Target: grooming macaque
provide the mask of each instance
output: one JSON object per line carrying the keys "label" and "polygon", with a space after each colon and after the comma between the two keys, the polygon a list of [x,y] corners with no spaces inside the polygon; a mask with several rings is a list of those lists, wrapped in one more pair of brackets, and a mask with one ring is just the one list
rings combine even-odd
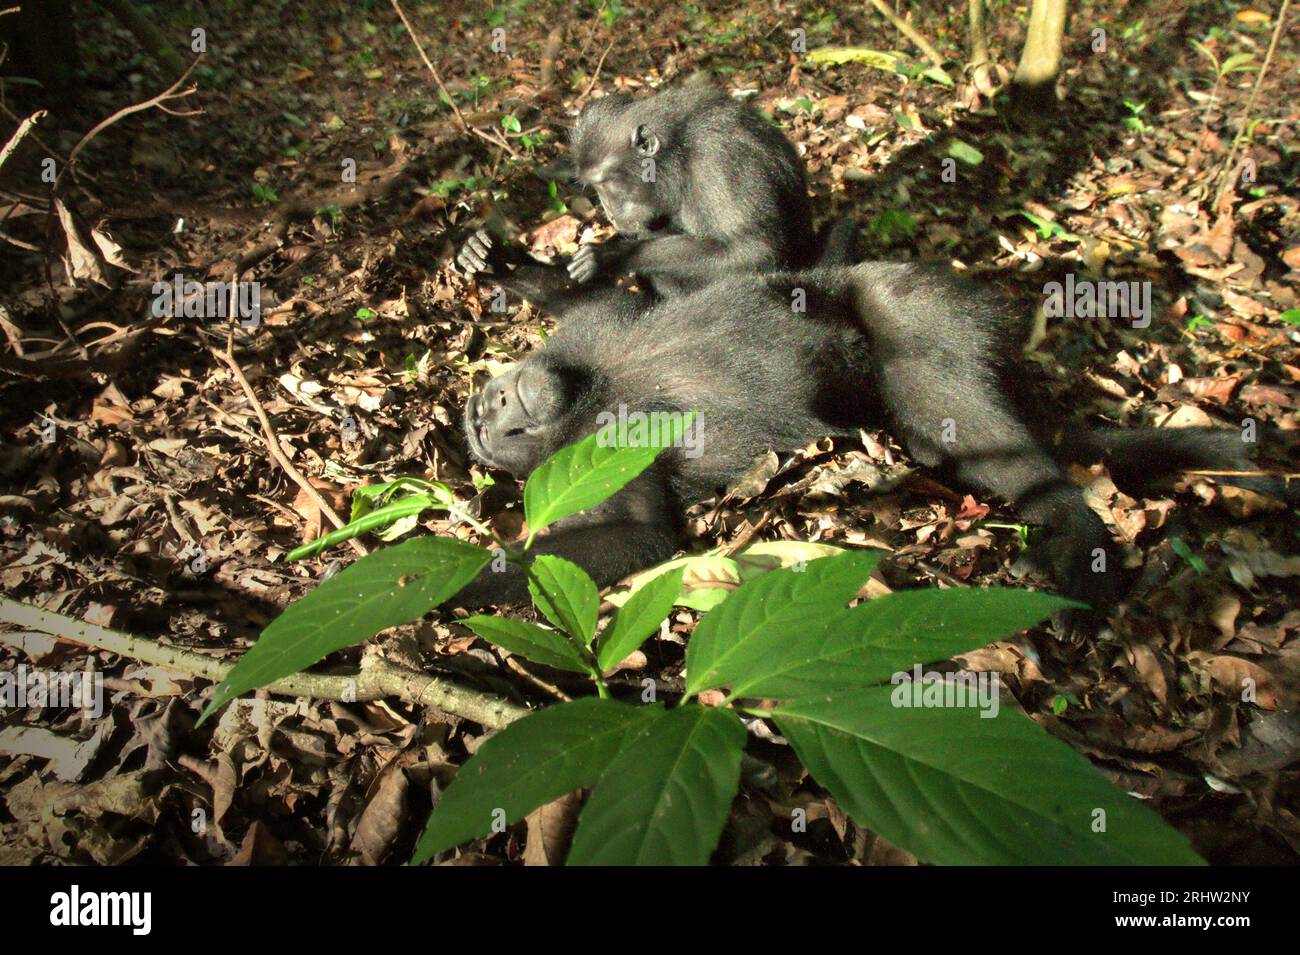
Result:
{"label": "grooming macaque", "polygon": [[581,285],[634,273],[658,295],[686,294],[723,275],[801,269],[815,264],[847,264],[852,256],[853,235],[846,225],[837,225],[820,241],[815,237],[805,172],[792,144],[755,109],[712,87],[690,86],[665,91],[645,99],[617,93],[593,102],[580,114],[572,136],[572,158],[577,177],[594,187],[604,212],[620,235],[604,244],[582,246],[561,274],[513,277],[507,266],[546,268],[480,232],[468,240],[457,261],[468,274],[488,272],[513,292],[547,295],[566,285]]}
{"label": "grooming macaque", "polygon": [[[722,277],[689,296],[652,301],[611,291],[560,301],[560,329],[539,349],[470,399],[463,421],[471,450],[482,463],[524,477],[550,454],[596,430],[601,412],[698,411],[704,453],[694,458],[675,448],[662,454],[654,467],[603,504],[557,524],[536,540],[536,550],[573,559],[602,586],[670,557],[679,546],[685,506],[729,487],[763,452],[795,449],[824,436],[880,427],[890,430],[920,465],[946,469],[957,482],[1010,501],[1025,520],[1044,526],[1043,540],[1026,554],[1026,566],[1053,574],[1064,594],[1101,607],[1118,595],[1120,567],[1107,529],[1064,473],[1058,455],[1098,461],[1108,448],[1122,452],[1125,471],[1144,476],[1183,469],[1249,467],[1237,433],[1223,430],[1078,429],[1070,446],[1051,450],[1017,396],[1018,346],[1025,330],[996,294],[945,269],[916,263],[866,263],[851,267],[769,275]],[[467,605],[524,601],[527,593],[515,568],[505,573],[484,573],[458,600]],[[806,313],[791,311],[797,288],[806,294]]]}

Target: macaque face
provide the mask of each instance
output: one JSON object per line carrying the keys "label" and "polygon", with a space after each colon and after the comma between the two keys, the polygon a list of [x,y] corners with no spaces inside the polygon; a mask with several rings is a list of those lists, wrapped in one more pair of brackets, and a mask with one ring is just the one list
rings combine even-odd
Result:
{"label": "macaque face", "polygon": [[484,464],[508,471],[518,477],[524,477],[543,461],[547,453],[547,442],[556,420],[563,412],[563,390],[560,378],[540,361],[526,361],[491,380],[483,389],[469,399],[464,416],[464,429],[472,454]]}
{"label": "macaque face", "polygon": [[606,106],[603,101],[580,118],[575,147],[578,177],[594,188],[606,217],[620,234],[634,238],[641,237],[665,227],[671,221],[673,210],[667,200],[668,191],[659,188],[659,162],[663,142],[653,125],[638,121],[635,107],[616,104]]}

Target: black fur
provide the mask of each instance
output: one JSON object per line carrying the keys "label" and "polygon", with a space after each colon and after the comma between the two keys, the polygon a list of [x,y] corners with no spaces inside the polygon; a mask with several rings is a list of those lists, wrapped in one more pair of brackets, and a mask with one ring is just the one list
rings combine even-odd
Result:
{"label": "black fur", "polygon": [[[892,431],[921,465],[947,469],[957,481],[1009,500],[1026,520],[1045,526],[1044,540],[1028,556],[1029,566],[1053,574],[1065,594],[1102,607],[1119,593],[1119,568],[1106,527],[1088,506],[1016,395],[1017,347],[1026,330],[996,294],[941,267],[912,263],[866,263],[852,267],[750,277],[724,277],[689,296],[653,303],[611,291],[567,304],[557,333],[514,369],[494,380],[467,408],[465,423],[472,451],[482,462],[525,476],[551,453],[595,431],[600,412],[673,410],[701,413],[704,455],[694,460],[676,450],[664,453],[654,468],[601,506],[563,522],[538,539],[539,550],[574,559],[603,586],[671,556],[678,545],[684,506],[729,486],[765,451],[795,449],[823,436],[882,426]],[[1170,468],[1249,468],[1243,445],[1226,432],[1103,431],[1086,438],[1083,429],[1067,451],[1087,460],[1119,447]],[[522,601],[527,596],[518,575],[485,573],[461,599],[468,604]],[[796,288],[807,294],[807,314],[791,313]],[[1102,553],[1105,570],[1093,570]]]}
{"label": "black fur", "polygon": [[[804,168],[792,144],[754,108],[711,86],[686,86],[641,99],[618,93],[598,100],[583,111],[572,134],[572,154],[578,178],[595,188],[607,217],[624,238],[601,248],[596,254],[603,269],[635,273],[648,279],[661,294],[689,291],[727,272],[766,272],[809,267],[817,256]],[[642,174],[653,165],[653,181]]]}
{"label": "black fur", "polygon": [[807,180],[794,146],[756,110],[715,87],[694,85],[666,90],[645,99],[617,93],[593,102],[580,115],[572,135],[572,158],[576,177],[594,187],[604,210],[620,236],[604,244],[583,246],[563,271],[549,269],[482,233],[470,238],[457,260],[466,273],[490,272],[502,285],[543,307],[557,292],[633,273],[657,295],[686,295],[722,275],[803,269],[816,263],[845,264],[851,259],[854,236],[847,224],[840,224],[820,238],[814,233]]}

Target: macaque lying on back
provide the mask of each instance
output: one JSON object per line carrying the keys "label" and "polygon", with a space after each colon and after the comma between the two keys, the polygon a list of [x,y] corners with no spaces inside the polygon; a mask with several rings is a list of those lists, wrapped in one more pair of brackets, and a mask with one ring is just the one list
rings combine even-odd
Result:
{"label": "macaque lying on back", "polygon": [[[889,430],[919,465],[943,470],[957,484],[1003,498],[1028,522],[1043,525],[1042,539],[1025,553],[1022,566],[1053,576],[1062,593],[1102,609],[1120,594],[1123,571],[1109,531],[1065,473],[1064,463],[1109,460],[1116,482],[1187,469],[1252,469],[1240,433],[1230,429],[1072,428],[1064,446],[1047,440],[1035,399],[1025,396],[1017,354],[1025,323],[990,287],[960,277],[948,269],[917,263],[868,262],[852,267],[720,278],[693,294],[656,300],[611,289],[554,300],[561,327],[541,347],[470,399],[463,421],[469,447],[477,460],[524,478],[549,455],[597,430],[605,416],[698,412],[699,442],[663,453],[655,465],[605,502],[556,524],[537,539],[536,552],[558,554],[581,565],[602,586],[671,557],[682,542],[685,508],[732,485],[761,453],[790,451],[823,437],[880,428]],[[456,599],[465,606],[524,601],[528,591],[514,565],[505,573],[485,573]],[[1260,478],[1241,477],[1230,482],[1275,494]],[[806,313],[791,311],[795,291],[806,294]]]}

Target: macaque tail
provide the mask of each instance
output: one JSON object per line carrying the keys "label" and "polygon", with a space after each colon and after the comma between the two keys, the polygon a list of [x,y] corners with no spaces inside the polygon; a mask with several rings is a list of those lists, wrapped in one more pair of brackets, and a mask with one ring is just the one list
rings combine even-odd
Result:
{"label": "macaque tail", "polygon": [[1159,479],[1187,472],[1205,472],[1217,482],[1243,488],[1280,499],[1300,498],[1300,482],[1261,473],[1261,468],[1251,460],[1252,444],[1244,440],[1241,432],[1227,428],[1092,428],[1081,428],[1063,438],[1058,447],[1064,457],[1082,464],[1104,462],[1116,485],[1122,488],[1143,489]]}

